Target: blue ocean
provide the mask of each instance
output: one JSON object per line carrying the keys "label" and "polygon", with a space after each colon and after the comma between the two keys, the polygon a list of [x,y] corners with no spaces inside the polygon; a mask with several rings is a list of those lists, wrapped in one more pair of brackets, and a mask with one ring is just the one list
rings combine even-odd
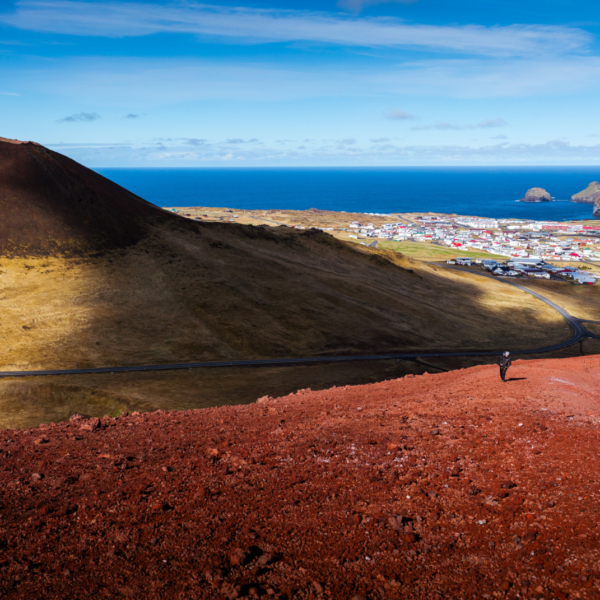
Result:
{"label": "blue ocean", "polygon": [[[241,209],[283,209],[302,210],[312,208],[337,211],[379,213],[428,211],[499,218],[523,218],[539,220],[563,220],[591,218],[592,205],[567,202],[572,195],[586,188],[591,181],[600,179],[600,167],[536,167],[424,168],[257,168],[253,169],[231,168],[147,169],[97,169],[101,174],[154,204],[165,207],[205,206]],[[543,187],[556,201],[534,204],[516,202],[531,187]]]}

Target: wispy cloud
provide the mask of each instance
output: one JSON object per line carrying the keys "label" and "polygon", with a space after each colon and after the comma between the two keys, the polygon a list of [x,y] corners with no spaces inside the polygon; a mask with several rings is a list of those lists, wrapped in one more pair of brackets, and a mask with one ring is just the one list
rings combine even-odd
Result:
{"label": "wispy cloud", "polygon": [[205,145],[208,141],[206,139],[194,138],[185,138],[184,141],[185,144],[196,147]]}
{"label": "wispy cloud", "polygon": [[337,6],[343,9],[356,13],[360,13],[363,9],[374,5],[391,3],[412,4],[418,0],[338,0]]}
{"label": "wispy cloud", "polygon": [[385,119],[392,120],[411,120],[415,119],[415,116],[406,112],[402,110],[396,109],[390,109],[385,111],[383,115]]}
{"label": "wispy cloud", "polygon": [[233,162],[251,165],[279,164],[284,165],[313,164],[317,161],[321,164],[435,165],[520,164],[600,164],[600,144],[590,145],[573,145],[563,140],[554,140],[538,144],[513,144],[502,142],[479,146],[457,145],[406,145],[386,143],[376,147],[356,144],[314,148],[303,146],[286,149],[269,146],[251,145],[233,146],[221,143],[209,143],[191,147],[180,140],[165,143],[138,145],[117,143],[109,144],[49,144],[49,146],[91,166],[119,166],[125,164],[141,166],[158,165],[164,166],[213,165]]}
{"label": "wispy cloud", "polygon": [[391,140],[390,138],[386,137],[382,137],[378,138],[370,139],[369,141],[372,143],[380,144],[381,143],[390,142]]}
{"label": "wispy cloud", "polygon": [[432,51],[449,51],[494,56],[522,56],[536,54],[554,54],[583,50],[592,43],[591,34],[574,27],[537,25],[516,25],[487,27],[478,25],[448,26],[409,24],[397,19],[351,17],[323,12],[232,7],[182,2],[163,6],[149,3],[86,2],[73,0],[20,0],[14,12],[1,14],[0,22],[22,29],[80,36],[120,37],[141,36],[159,33],[186,33],[227,38],[242,43],[264,43],[302,41],[361,47],[407,47]]}
{"label": "wispy cloud", "polygon": [[470,130],[483,128],[483,129],[507,126],[508,124],[504,119],[498,118],[493,119],[486,119],[483,121],[474,125],[472,124],[465,124],[463,125],[440,121],[431,125],[415,126],[411,128],[412,131],[435,130]]}
{"label": "wispy cloud", "polygon": [[490,119],[488,118],[481,122],[474,127],[481,128],[488,128],[503,127],[509,125],[504,119],[500,118]]}
{"label": "wispy cloud", "polygon": [[63,122],[92,122],[97,120],[101,120],[101,116],[99,114],[95,113],[80,112],[63,118],[58,120],[59,123]]}
{"label": "wispy cloud", "polygon": [[495,136],[490,139],[499,140],[504,140],[508,139],[508,136],[504,135],[505,134],[502,134]]}
{"label": "wispy cloud", "polygon": [[[98,107],[112,105],[116,99],[125,107],[137,104],[140,111],[150,111],[166,104],[208,99],[231,99],[235,101],[257,101],[271,103],[283,100],[328,97],[403,96],[407,107],[417,105],[413,99],[422,96],[457,98],[499,98],[573,94],[581,91],[600,90],[600,57],[590,56],[533,60],[428,60],[406,63],[391,71],[382,68],[366,71],[350,65],[346,68],[324,62],[315,70],[299,68],[295,65],[276,65],[219,60],[215,61],[183,58],[157,58],[85,57],[56,60],[40,69],[37,63],[3,70],[4,78],[10,78],[14,86],[28,95],[41,93],[69,98],[71,105]],[[295,137],[290,131],[286,136]]]}
{"label": "wispy cloud", "polygon": [[246,140],[239,138],[230,138],[232,139],[227,139],[225,143],[230,144],[236,145],[239,144],[248,144],[260,142],[257,138],[253,138]]}
{"label": "wispy cloud", "polygon": [[402,63],[396,70],[384,73],[372,73],[371,78],[372,85],[383,85],[394,88],[406,95],[441,95],[458,98],[473,98],[527,96],[551,93],[555,94],[572,93],[578,90],[597,86],[600,79],[600,56],[555,56],[553,57],[532,57],[525,59],[507,59],[501,58],[493,60],[485,58],[453,59],[430,59]]}
{"label": "wispy cloud", "polygon": [[2,96],[6,96],[19,97],[21,96],[21,94],[10,92],[0,92],[1,97]]}
{"label": "wispy cloud", "polygon": [[124,115],[124,117],[123,118],[131,120],[133,120],[141,118],[142,115],[138,114],[131,113]]}

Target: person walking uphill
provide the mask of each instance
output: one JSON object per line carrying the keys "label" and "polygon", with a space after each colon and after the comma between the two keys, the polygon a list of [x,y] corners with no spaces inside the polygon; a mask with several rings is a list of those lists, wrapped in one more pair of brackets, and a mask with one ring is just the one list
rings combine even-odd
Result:
{"label": "person walking uphill", "polygon": [[500,375],[503,382],[506,381],[505,377],[508,369],[512,363],[510,354],[507,350],[503,355],[499,364],[500,368]]}

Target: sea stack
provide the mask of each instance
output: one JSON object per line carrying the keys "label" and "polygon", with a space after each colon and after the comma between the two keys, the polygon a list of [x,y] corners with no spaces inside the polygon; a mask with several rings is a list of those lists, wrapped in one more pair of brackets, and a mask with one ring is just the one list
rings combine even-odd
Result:
{"label": "sea stack", "polygon": [[598,197],[595,202],[593,212],[593,217],[599,218],[600,220],[600,197]]}
{"label": "sea stack", "polygon": [[528,190],[524,198],[519,201],[526,202],[539,202],[552,201],[551,195],[543,188],[536,187]]}
{"label": "sea stack", "polygon": [[588,203],[593,204],[600,199],[600,183],[596,181],[592,181],[586,189],[572,196],[571,199],[572,202],[583,203]]}

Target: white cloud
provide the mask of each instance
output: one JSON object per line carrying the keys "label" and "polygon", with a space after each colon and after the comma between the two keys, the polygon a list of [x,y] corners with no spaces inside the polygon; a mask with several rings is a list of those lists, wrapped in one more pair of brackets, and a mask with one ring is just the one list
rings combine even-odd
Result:
{"label": "white cloud", "polygon": [[384,118],[391,120],[412,120],[416,118],[413,115],[401,110],[397,109],[390,109],[384,112]]}
{"label": "white cloud", "polygon": [[426,60],[402,63],[396,70],[385,73],[373,73],[370,77],[371,86],[385,86],[389,89],[405,95],[429,95],[464,98],[506,97],[572,93],[581,89],[597,87],[600,80],[600,58],[595,56],[570,56],[568,57],[542,57],[526,59],[466,59]]}
{"label": "white cloud", "polygon": [[1,14],[0,22],[22,29],[81,36],[121,37],[142,36],[159,33],[186,33],[225,38],[242,43],[259,43],[304,41],[363,47],[406,47],[436,51],[449,51],[494,56],[522,56],[534,54],[562,53],[586,49],[592,42],[592,37],[584,30],[572,27],[537,25],[518,25],[485,27],[480,25],[446,26],[408,24],[398,19],[348,17],[322,12],[231,7],[183,2],[163,6],[147,3],[87,2],[72,0],[22,0],[17,3],[15,12]]}
{"label": "white cloud", "polygon": [[241,138],[230,138],[225,141],[225,143],[230,145],[233,144],[233,145],[242,144],[257,143],[260,141],[256,138],[252,138],[252,139],[245,140]]}
{"label": "white cloud", "polygon": [[538,144],[511,144],[504,142],[481,146],[439,145],[402,145],[391,143],[363,146],[358,144],[329,146],[314,149],[302,145],[289,150],[270,146],[246,145],[233,146],[218,142],[208,142],[192,147],[184,139],[158,144],[151,142],[137,146],[123,143],[103,144],[46,144],[89,166],[185,166],[218,164],[231,161],[242,162],[249,165],[313,165],[317,164],[358,165],[520,165],[600,164],[600,144],[588,146],[581,145],[573,146],[561,139]]}
{"label": "white cloud", "polygon": [[97,120],[101,120],[100,114],[94,113],[81,112],[76,114],[71,115],[58,120],[57,122],[92,122]]}
{"label": "white cloud", "polygon": [[483,121],[474,125],[470,124],[460,125],[447,122],[439,121],[432,125],[414,126],[410,129],[413,131],[432,130],[432,129],[439,130],[471,130],[481,128],[491,128],[507,126],[508,124],[503,118],[496,118],[492,119],[488,118],[483,120]]}
{"label": "white cloud", "polygon": [[494,118],[492,119],[488,118],[481,122],[476,125],[477,128],[490,128],[503,127],[509,125],[504,119],[500,118]]}
{"label": "white cloud", "polygon": [[54,60],[40,67],[37,61],[11,69],[8,65],[2,73],[28,95],[42,94],[68,99],[69,105],[116,107],[122,115],[133,105],[142,114],[168,104],[215,99],[226,99],[245,102],[273,102],[295,99],[333,97],[382,97],[388,103],[391,97],[404,97],[407,105],[414,105],[414,98],[420,96],[459,98],[490,98],[564,95],[600,88],[600,57],[576,57],[534,61],[512,60],[434,60],[406,63],[393,71],[353,68],[344,69],[334,64],[322,63],[314,70],[266,64],[167,58],[82,57]]}

